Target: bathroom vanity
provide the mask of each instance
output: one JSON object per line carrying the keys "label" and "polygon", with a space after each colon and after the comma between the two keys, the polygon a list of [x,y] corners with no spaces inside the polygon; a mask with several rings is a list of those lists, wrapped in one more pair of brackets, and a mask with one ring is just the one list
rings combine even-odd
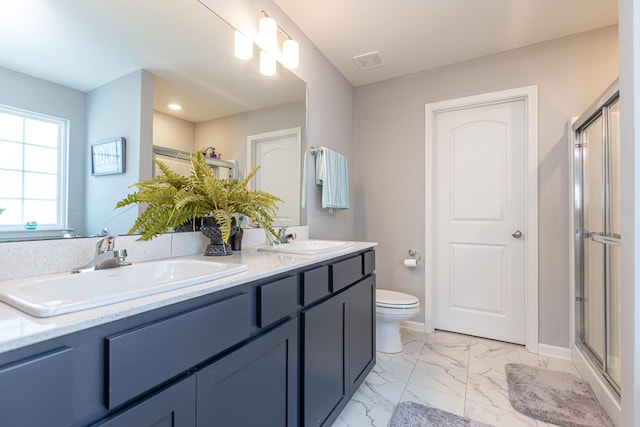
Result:
{"label": "bathroom vanity", "polygon": [[243,251],[228,262],[242,262],[249,267],[248,271],[235,276],[156,296],[49,319],[32,318],[4,305],[0,306],[0,320],[12,317],[38,333],[25,332],[22,341],[0,344],[0,425],[23,426],[156,426],[310,426],[331,425],[375,363],[375,244],[357,243],[349,249],[318,256],[301,256]]}

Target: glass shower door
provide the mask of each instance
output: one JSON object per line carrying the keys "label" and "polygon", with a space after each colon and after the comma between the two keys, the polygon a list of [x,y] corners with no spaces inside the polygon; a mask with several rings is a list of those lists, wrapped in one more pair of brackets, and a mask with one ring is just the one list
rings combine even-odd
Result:
{"label": "glass shower door", "polygon": [[577,342],[618,394],[620,390],[620,270],[620,196],[619,105],[617,90],[597,108],[581,123],[574,125],[576,140],[576,258]]}
{"label": "glass shower door", "polygon": [[621,326],[620,322],[621,300],[620,254],[621,222],[620,159],[619,100],[606,107],[605,111],[607,119],[608,143],[607,175],[608,183],[608,207],[605,228],[608,235],[614,239],[612,244],[606,246],[608,258],[605,263],[608,267],[606,280],[608,284],[606,298],[608,308],[606,322],[607,327],[606,358],[605,370],[618,387],[621,382],[621,363],[620,359],[621,343]]}
{"label": "glass shower door", "polygon": [[602,132],[603,126],[603,118],[599,117],[585,128],[582,134],[584,163],[583,186],[583,219],[584,223],[583,242],[583,251],[584,263],[582,300],[583,322],[583,343],[597,358],[601,364],[605,356],[604,332],[605,308],[604,304],[605,248],[602,244],[593,239],[595,233],[601,233],[604,229],[604,220],[603,203],[604,197],[603,180],[605,175],[604,168],[604,141]]}

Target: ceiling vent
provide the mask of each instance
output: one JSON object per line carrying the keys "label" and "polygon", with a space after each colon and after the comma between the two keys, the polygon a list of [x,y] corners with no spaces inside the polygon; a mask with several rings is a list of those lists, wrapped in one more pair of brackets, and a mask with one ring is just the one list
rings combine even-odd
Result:
{"label": "ceiling vent", "polygon": [[359,55],[353,57],[353,59],[362,70],[367,70],[385,65],[383,58],[381,56],[379,51],[371,52]]}

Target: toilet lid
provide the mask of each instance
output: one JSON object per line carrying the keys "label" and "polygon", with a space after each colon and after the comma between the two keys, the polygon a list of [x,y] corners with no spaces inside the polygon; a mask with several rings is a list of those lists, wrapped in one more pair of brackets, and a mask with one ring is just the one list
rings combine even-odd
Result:
{"label": "toilet lid", "polygon": [[400,306],[405,307],[410,307],[419,305],[419,299],[415,296],[399,292],[381,289],[376,289],[376,305],[383,307],[396,307]]}

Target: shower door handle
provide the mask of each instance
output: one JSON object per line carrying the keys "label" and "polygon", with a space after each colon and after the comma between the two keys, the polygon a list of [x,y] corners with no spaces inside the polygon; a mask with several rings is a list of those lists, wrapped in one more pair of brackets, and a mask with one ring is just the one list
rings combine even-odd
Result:
{"label": "shower door handle", "polygon": [[591,233],[591,239],[596,242],[606,245],[617,246],[621,246],[621,237],[618,235],[609,236],[602,233]]}

